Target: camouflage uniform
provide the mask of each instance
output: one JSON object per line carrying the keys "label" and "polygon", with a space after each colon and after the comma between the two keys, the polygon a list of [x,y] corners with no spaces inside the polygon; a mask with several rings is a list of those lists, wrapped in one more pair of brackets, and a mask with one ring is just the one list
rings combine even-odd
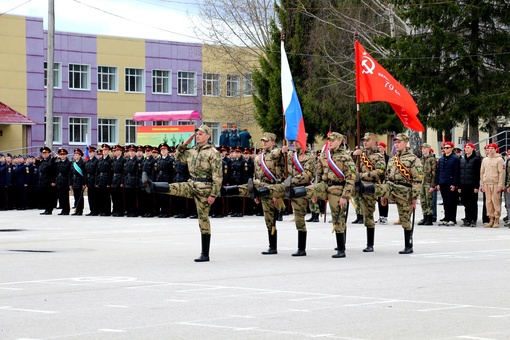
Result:
{"label": "camouflage uniform", "polygon": [[[357,183],[357,189],[364,193],[372,193],[379,197],[394,200],[396,203],[401,223],[404,230],[405,249],[399,252],[401,254],[409,254],[413,252],[413,246],[412,235],[413,231],[410,220],[412,212],[412,203],[418,198],[423,178],[423,171],[420,159],[413,154],[408,147],[404,147],[404,150],[396,153],[392,160],[388,162],[384,184],[366,185],[360,185]],[[410,140],[406,134],[400,133],[393,140],[406,143]]]}
{"label": "camouflage uniform", "polygon": [[[420,196],[420,201],[422,212],[424,216],[431,216],[429,220],[432,220],[432,216],[434,212],[433,199],[433,192],[429,192],[430,188],[436,188],[435,180],[437,165],[437,161],[435,157],[431,152],[428,156],[423,156],[421,160],[423,167],[423,180],[421,185]],[[425,143],[421,146],[430,148],[430,144]]]}
{"label": "camouflage uniform", "polygon": [[[384,179],[384,175],[386,168],[386,163],[383,155],[379,151],[376,145],[373,149],[364,149],[361,157],[360,166],[360,175],[362,183],[366,184],[371,183],[381,183]],[[375,228],[374,214],[377,198],[372,195],[361,195],[361,203],[363,214],[364,225],[368,228]],[[371,138],[375,139],[375,135],[371,133],[366,133],[364,139]]]}
{"label": "camouflage uniform", "polygon": [[222,172],[221,157],[218,151],[209,143],[203,146],[195,146],[192,148],[188,148],[182,143],[178,145],[175,157],[179,161],[188,163],[189,172],[191,177],[187,182],[175,183],[168,184],[170,189],[169,194],[189,198],[193,198],[196,203],[200,229],[202,234],[211,234],[210,226],[209,215],[210,206],[206,199],[211,196],[216,197],[219,195],[222,181]]}

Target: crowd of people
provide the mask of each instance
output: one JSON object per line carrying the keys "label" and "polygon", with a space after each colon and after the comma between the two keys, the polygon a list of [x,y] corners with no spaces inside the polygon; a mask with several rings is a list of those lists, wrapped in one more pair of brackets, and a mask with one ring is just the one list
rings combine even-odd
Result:
{"label": "crowd of people", "polygon": [[[400,133],[393,139],[394,155],[386,155],[387,144],[377,141],[375,133],[365,132],[362,146],[352,151],[347,147],[345,136],[337,132],[330,133],[324,150],[314,152],[296,142],[292,146],[278,147],[275,133],[264,133],[259,151],[248,147],[222,145],[216,148],[210,141],[212,130],[203,124],[188,140],[174,147],[162,142],[159,146],[114,145],[89,146],[84,152],[77,147],[70,158],[67,150],[62,148],[55,153],[47,147],[41,147],[38,158],[0,154],[0,210],[45,209],[40,215],[51,215],[55,208],[61,209],[59,215],[83,215],[86,200],[90,210],[87,216],[183,218],[197,218],[202,236],[202,254],[195,262],[209,261],[210,227],[209,218],[240,217],[247,215],[263,216],[268,234],[269,248],[261,253],[267,255],[277,254],[277,235],[276,222],[282,219],[283,214],[293,213],[298,237],[298,247],[293,256],[306,256],[307,222],[316,222],[328,201],[337,245],[334,258],[345,257],[345,241],[346,219],[350,202],[356,210],[357,218],[351,223],[363,223],[366,228],[366,246],[362,252],[374,252],[376,224],[387,224],[388,203],[395,203],[399,216],[399,222],[404,231],[404,248],[400,254],[413,253],[413,224],[410,219],[419,200],[423,216],[417,225],[431,225],[437,221],[437,194],[441,193],[444,215],[438,225],[453,226],[457,225],[457,211],[460,204],[466,209],[462,226],[477,227],[479,190],[483,193],[484,203],[482,218],[484,228],[499,228],[502,211],[502,195],[510,203],[510,177],[507,160],[502,157],[497,144],[487,144],[484,156],[477,154],[473,143],[466,143],[463,152],[450,142],[444,142],[439,160],[428,143],[421,144],[421,159],[413,154],[408,146],[409,136]],[[380,219],[374,218],[377,205]],[[196,146],[187,147],[195,138]],[[72,208],[70,202],[70,193],[74,196]],[[510,226],[507,213],[505,226]],[[308,211],[312,216],[305,221]]]}

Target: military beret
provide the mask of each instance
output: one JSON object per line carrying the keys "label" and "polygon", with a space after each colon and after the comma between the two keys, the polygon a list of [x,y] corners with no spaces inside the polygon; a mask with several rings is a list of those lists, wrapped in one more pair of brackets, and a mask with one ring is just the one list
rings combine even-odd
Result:
{"label": "military beret", "polygon": [[468,141],[465,145],[465,147],[469,146],[470,147],[474,149],[475,149],[475,145],[473,143],[469,142]]}
{"label": "military beret", "polygon": [[387,144],[383,142],[379,142],[378,145],[379,146],[383,147],[387,147]]}
{"label": "military beret", "polygon": [[448,141],[444,143],[443,146],[444,147],[448,147],[446,146],[453,148],[454,146],[455,145],[451,142]]}

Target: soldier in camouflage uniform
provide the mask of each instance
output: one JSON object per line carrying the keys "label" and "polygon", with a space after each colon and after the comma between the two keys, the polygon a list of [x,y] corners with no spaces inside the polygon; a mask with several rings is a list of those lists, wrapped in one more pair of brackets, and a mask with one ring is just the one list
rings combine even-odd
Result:
{"label": "soldier in camouflage uniform", "polygon": [[283,165],[283,153],[276,145],[276,134],[265,132],[262,138],[263,144],[262,153],[256,156],[255,161],[254,180],[249,180],[248,184],[236,186],[227,186],[222,189],[222,195],[227,196],[253,197],[257,203],[261,201],[266,227],[268,231],[269,248],[261,253],[264,255],[270,255],[277,254],[277,233],[275,223],[278,199],[274,197],[283,197],[284,191],[284,186],[275,186],[267,187],[268,185],[280,183],[284,180]]}
{"label": "soldier in camouflage uniform", "polygon": [[333,132],[328,136],[329,144],[329,148],[326,152],[322,153],[319,159],[318,174],[319,183],[306,187],[298,187],[287,189],[291,198],[303,197],[328,200],[333,220],[333,231],[335,232],[337,247],[337,254],[332,255],[333,258],[341,258],[345,257],[345,235],[346,225],[347,203],[352,196],[356,174],[356,167],[351,156],[347,151],[343,143],[345,139],[343,135],[337,132]]}
{"label": "soldier in camouflage uniform", "polygon": [[396,201],[399,216],[404,232],[405,248],[398,253],[402,254],[409,254],[413,253],[413,228],[411,224],[411,215],[416,207],[416,203],[420,190],[423,177],[423,171],[421,162],[419,158],[415,156],[407,146],[409,138],[405,133],[400,133],[394,138],[395,149],[397,152],[393,158],[388,162],[384,184],[363,184],[359,181],[356,182],[356,190],[365,194],[375,194],[375,196]]}
{"label": "soldier in camouflage uniform", "polygon": [[[186,141],[178,145],[175,158],[180,161],[188,164],[190,179],[186,182],[168,184],[167,182],[153,182],[148,178],[146,174],[142,174],[142,181],[149,192],[155,191],[157,193],[167,193],[171,195],[193,198],[197,207],[199,225],[201,232],[201,237],[202,251],[200,256],[193,261],[198,262],[204,262],[209,261],[209,253],[211,233],[209,217],[209,211],[211,206],[220,192],[222,181],[222,167],[220,154],[209,141],[212,131],[210,127],[204,124],[195,130],[195,134],[191,135]],[[196,138],[197,145],[191,148],[186,147],[194,138]]]}
{"label": "soldier in camouflage uniform", "polygon": [[[381,183],[384,179],[384,175],[386,168],[386,164],[384,156],[381,154],[377,146],[376,136],[374,133],[366,132],[363,138],[363,149],[358,149],[353,152],[353,156],[359,156],[360,158],[359,173],[362,183],[367,184]],[[363,215],[363,222],[366,227],[367,241],[367,245],[363,252],[374,252],[373,248],[375,235],[375,228],[374,213],[377,200],[376,196],[364,194],[366,195],[360,195],[360,199]]]}
{"label": "soldier in camouflage uniform", "polygon": [[420,192],[420,202],[422,210],[423,215],[423,219],[417,223],[420,225],[433,225],[432,220],[434,211],[433,210],[434,207],[433,202],[433,197],[436,185],[435,180],[437,165],[437,161],[434,155],[430,151],[431,145],[427,143],[424,143],[421,145],[422,157],[421,161],[423,166],[423,179]]}

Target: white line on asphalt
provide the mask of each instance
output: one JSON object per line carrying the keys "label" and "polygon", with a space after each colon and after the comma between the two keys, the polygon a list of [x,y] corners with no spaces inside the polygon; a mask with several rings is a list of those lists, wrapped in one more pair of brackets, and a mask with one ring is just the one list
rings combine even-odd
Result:
{"label": "white line on asphalt", "polygon": [[445,310],[455,309],[466,308],[470,308],[474,306],[468,305],[458,305],[456,306],[450,306],[437,308],[425,309],[417,310],[420,312],[427,312]]}
{"label": "white line on asphalt", "polygon": [[0,287],[1,290],[8,290],[19,291],[24,289],[21,288],[8,288]]}
{"label": "white line on asphalt", "polygon": [[491,338],[486,338],[470,336],[458,336],[456,337],[462,339],[466,339],[483,340],[495,340],[497,339]]}
{"label": "white line on asphalt", "polygon": [[123,333],[127,332],[125,330],[115,329],[98,329],[98,331],[105,332],[112,332],[119,333]]}
{"label": "white line on asphalt", "polygon": [[24,312],[40,313],[47,314],[52,314],[61,313],[58,311],[51,311],[43,310],[25,309],[16,308],[9,306],[1,306],[0,309],[1,310],[17,311]]}
{"label": "white line on asphalt", "polygon": [[106,307],[119,308],[129,308],[128,306],[120,305],[106,305]]}

